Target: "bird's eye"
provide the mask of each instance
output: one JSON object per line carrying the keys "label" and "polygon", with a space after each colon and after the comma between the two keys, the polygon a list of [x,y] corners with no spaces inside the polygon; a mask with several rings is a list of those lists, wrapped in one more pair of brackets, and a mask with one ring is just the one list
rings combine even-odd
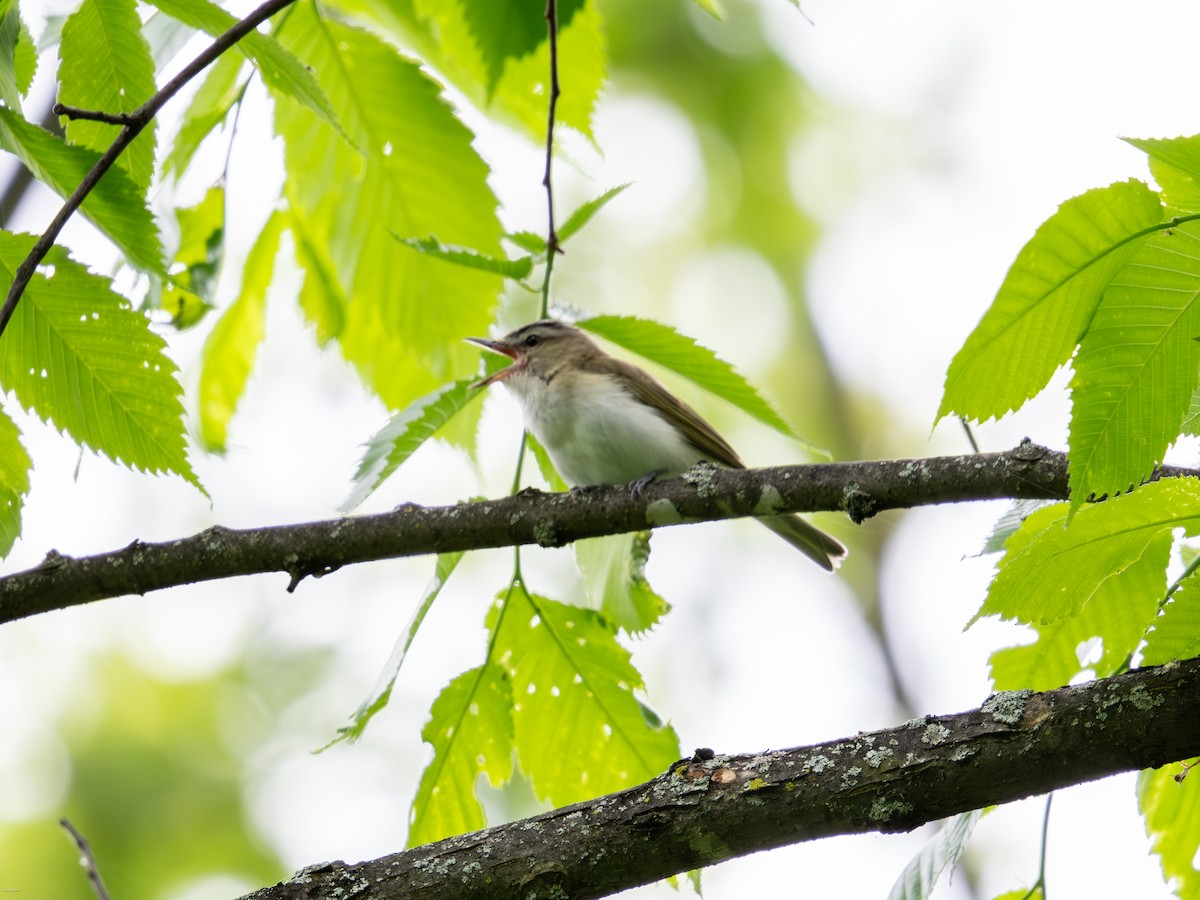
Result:
{"label": "bird's eye", "polygon": [[528,349],[538,345],[541,339],[537,334],[530,334],[525,338],[524,344]]}

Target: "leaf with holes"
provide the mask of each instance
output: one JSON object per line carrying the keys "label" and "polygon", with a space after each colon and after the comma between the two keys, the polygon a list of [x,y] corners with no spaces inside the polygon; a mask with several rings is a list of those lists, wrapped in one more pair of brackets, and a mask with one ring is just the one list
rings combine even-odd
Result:
{"label": "leaf with holes", "polygon": [[[92,274],[55,247],[26,291],[0,341],[0,388],[13,391],[22,406],[67,432],[77,442],[132,467],[153,472],[173,472],[200,488],[187,458],[178,380],[174,363],[166,356],[164,341],[150,329],[149,320],[112,291],[108,279]],[[33,236],[0,232],[0,287],[6,288],[34,240]]]}
{"label": "leaf with holes", "polygon": [[662,723],[636,695],[644,685],[626,650],[618,644],[611,626],[597,613],[526,593],[518,588],[489,616],[489,627],[495,635],[494,658],[504,661],[512,679],[514,735],[518,762],[539,797],[557,806],[591,798],[651,779],[679,756],[678,738],[671,727]]}
{"label": "leaf with holes", "polygon": [[433,747],[434,756],[422,775],[413,804],[408,843],[413,846],[480,829],[486,825],[483,807],[475,795],[476,780],[485,774],[493,787],[500,787],[511,778],[513,750],[512,700],[507,675],[502,667],[491,662],[457,675],[442,691],[433,704],[429,720],[422,730],[422,738]]}

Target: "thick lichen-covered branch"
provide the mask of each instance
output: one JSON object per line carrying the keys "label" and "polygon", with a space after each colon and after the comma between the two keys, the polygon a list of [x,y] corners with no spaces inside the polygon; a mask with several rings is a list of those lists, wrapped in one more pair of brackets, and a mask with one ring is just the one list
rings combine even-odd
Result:
{"label": "thick lichen-covered branch", "polygon": [[1194,659],[1043,693],[1019,692],[995,695],[976,709],[956,715],[922,717],[898,727],[804,748],[731,756],[702,752],[638,787],[529,818],[357,864],[325,863],[307,868],[288,881],[258,891],[243,900],[309,900],[342,896],[470,900],[501,897],[599,897],[752,852],[838,834],[900,831],[962,812],[1039,794],[1124,771],[1156,767],[1200,754],[1200,660]]}
{"label": "thick lichen-covered branch", "polygon": [[[268,572],[287,573],[291,590],[307,576],[321,576],[347,565],[389,558],[529,544],[558,547],[583,538],[693,522],[789,512],[844,511],[856,524],[884,510],[963,501],[1003,498],[1064,498],[1068,487],[1065,455],[1028,443],[1007,452],[950,457],[836,463],[741,470],[699,466],[679,478],[657,481],[636,492],[626,487],[601,487],[575,493],[550,494],[529,490],[498,500],[439,507],[402,506],[389,513],[333,519],[300,524],[235,530],[217,526],[190,537],[155,543],[137,542],[118,550],[75,559],[52,550],[38,567],[0,577],[0,623],[109,597],[144,593],[184,584]],[[1198,475],[1191,470],[1164,469],[1155,475]]]}

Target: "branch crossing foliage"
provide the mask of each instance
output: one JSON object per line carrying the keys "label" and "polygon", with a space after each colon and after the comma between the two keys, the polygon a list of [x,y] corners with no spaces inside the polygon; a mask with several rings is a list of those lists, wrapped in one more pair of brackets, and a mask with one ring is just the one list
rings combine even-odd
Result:
{"label": "branch crossing foliage", "polygon": [[[473,454],[479,358],[460,338],[487,333],[499,319],[505,282],[538,291],[529,279],[553,266],[544,237],[529,231],[503,233],[486,163],[437,72],[474,110],[541,140],[551,61],[540,2],[477,0],[394,4],[378,0],[295,1],[266,31],[253,31],[204,73],[173,136],[147,126],[83,202],[80,211],[109,241],[124,270],[115,277],[90,270],[59,245],[43,260],[0,338],[0,398],[53,425],[79,444],[128,467],[179,476],[203,490],[188,457],[184,394],[156,322],[207,327],[195,413],[204,450],[223,452],[267,329],[267,301],[278,271],[289,266],[303,275],[297,303],[321,344],[332,344],[395,415],[369,440],[346,506],[358,505],[427,440],[439,436]],[[1200,488],[1188,480],[1141,485],[1180,434],[1197,434],[1200,400],[1200,137],[1129,141],[1147,154],[1156,186],[1131,178],[1065,202],[1022,249],[983,319],[950,364],[938,415],[984,421],[1020,408],[1065,364],[1073,367],[1069,499],[1012,518],[997,575],[977,617],[996,615],[1031,626],[1033,642],[994,653],[991,672],[998,689],[1041,688],[1200,653],[1200,588],[1193,573],[1167,586],[1175,532],[1191,540],[1200,528]],[[483,826],[478,776],[498,788],[520,771],[543,801],[565,804],[643,781],[680,755],[676,734],[653,713],[621,637],[649,629],[670,607],[645,581],[648,537],[629,534],[580,544],[578,558],[590,609],[528,592],[518,570],[487,615],[485,659],[442,689],[422,735],[435,751],[414,802],[410,842],[428,841]],[[70,197],[122,127],[89,118],[68,119],[63,137],[27,121],[21,108],[37,67],[54,67],[62,104],[112,114],[133,111],[153,96],[173,58],[164,29],[147,29],[135,0],[83,0],[39,51],[16,2],[0,2],[0,146],[59,197]],[[233,298],[216,295],[216,277],[224,260],[224,189],[189,198],[180,185],[204,149],[237,148],[236,116],[254,79],[265,85],[282,150],[283,190],[249,253]],[[680,376],[794,440],[793,427],[732,366],[667,325],[632,316],[574,314],[582,327]],[[594,141],[590,120],[606,76],[600,15],[593,1],[562,0],[557,65],[564,86],[557,121]],[[1196,778],[1181,792],[1159,773],[1146,773],[1138,797],[1165,872],[1185,896],[1200,893]],[[0,557],[19,539],[32,466],[12,411],[0,407]],[[455,569],[447,556],[377,689],[344,735],[356,737],[384,703],[426,612]],[[209,0],[152,0],[153,15],[217,38],[237,21]],[[970,829],[965,820],[904,877],[917,897],[959,853]],[[557,238],[570,241],[628,186],[603,191],[565,217]],[[0,231],[0,280],[10,285],[36,237]],[[149,202],[173,217],[181,240],[169,247]],[[549,484],[556,480],[545,456],[533,448]]]}

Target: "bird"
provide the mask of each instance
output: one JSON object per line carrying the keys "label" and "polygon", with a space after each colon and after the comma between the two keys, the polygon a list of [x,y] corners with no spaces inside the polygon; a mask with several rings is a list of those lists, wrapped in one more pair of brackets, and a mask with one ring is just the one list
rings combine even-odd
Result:
{"label": "bird", "polygon": [[[608,354],[581,329],[561,320],[543,319],[516,328],[499,339],[467,338],[469,342],[510,358],[513,363],[474,383],[481,389],[499,382],[514,396],[522,410],[525,426],[544,447],[559,474],[572,487],[633,484],[636,491],[658,476],[677,476],[703,460],[731,469],[746,468],[738,454],[712,425],[642,368]],[[796,514],[757,516],[758,520],[828,572],[836,569],[848,553],[845,546]]]}

